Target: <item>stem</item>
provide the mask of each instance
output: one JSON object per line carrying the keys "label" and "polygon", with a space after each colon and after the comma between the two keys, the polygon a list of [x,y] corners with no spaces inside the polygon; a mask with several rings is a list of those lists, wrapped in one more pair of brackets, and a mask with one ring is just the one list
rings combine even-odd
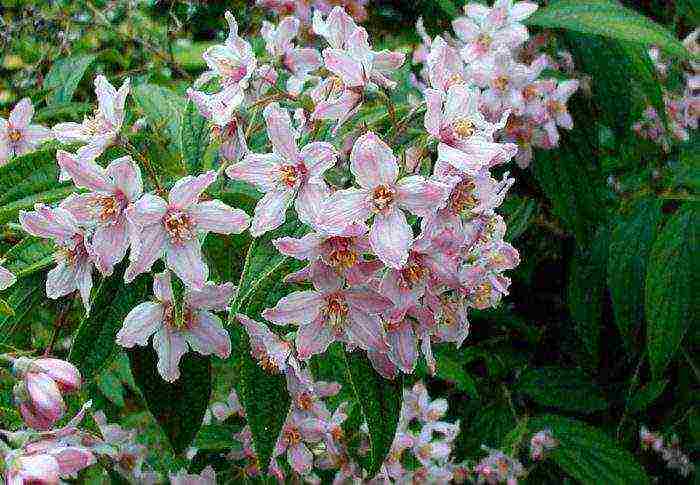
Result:
{"label": "stem", "polygon": [[700,370],[688,352],[685,348],[686,347],[681,346],[680,348],[681,352],[694,373],[699,383],[700,381]]}
{"label": "stem", "polygon": [[44,356],[47,356],[51,354],[61,328],[64,325],[67,318],[68,312],[72,305],[73,301],[73,296],[64,305],[59,314],[54,325],[54,329],[52,334],[51,339],[44,353]]}

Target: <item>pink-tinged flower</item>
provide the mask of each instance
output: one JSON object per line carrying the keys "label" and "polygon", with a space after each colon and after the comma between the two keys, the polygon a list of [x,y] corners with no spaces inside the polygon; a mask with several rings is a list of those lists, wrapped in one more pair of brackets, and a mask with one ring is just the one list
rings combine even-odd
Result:
{"label": "pink-tinged flower", "polygon": [[558,446],[558,441],[554,438],[551,429],[544,429],[533,435],[530,441],[530,455],[533,460],[539,460],[543,459],[546,452],[550,451]]}
{"label": "pink-tinged flower", "polygon": [[0,160],[7,160],[11,157],[21,155],[33,150],[41,143],[54,137],[53,136],[50,129],[34,124],[30,124],[34,114],[34,108],[29,98],[24,98],[18,102],[12,110],[7,120],[0,117]]}
{"label": "pink-tinged flower", "polygon": [[130,264],[125,273],[125,280],[128,284],[139,274],[149,271],[156,260],[164,257],[167,266],[187,285],[197,290],[202,289],[208,277],[208,268],[202,257],[201,244],[198,235],[210,232],[221,234],[237,234],[243,232],[249,225],[249,216],[240,209],[234,209],[218,200],[200,201],[202,194],[215,180],[217,176],[213,170],[195,177],[188,176],[181,179],[172,187],[167,201],[160,197],[152,194],[145,194],[127,210],[127,218],[133,226],[131,241]]}
{"label": "pink-tinged flower", "polygon": [[439,399],[431,400],[426,387],[421,381],[417,381],[411,390],[404,391],[404,401],[402,409],[401,420],[407,424],[413,420],[417,420],[424,424],[433,423],[444,417],[447,412],[448,404],[445,399]]}
{"label": "pink-tinged flower", "polygon": [[129,246],[129,224],[126,217],[127,207],[141,197],[143,189],[140,169],[130,157],[122,157],[113,161],[105,168],[75,155],[59,150],[56,155],[59,166],[77,187],[87,189],[91,192],[74,195],[67,199],[65,203],[81,225],[94,228],[89,244],[90,252],[96,267],[103,275],[111,275],[115,265],[123,259]]}
{"label": "pink-tinged flower", "polygon": [[171,485],[216,485],[216,473],[211,466],[207,466],[200,474],[188,474],[185,469],[180,470],[177,474],[170,474],[169,477]]}
{"label": "pink-tinged flower", "polygon": [[29,427],[39,430],[47,430],[64,415],[66,407],[59,389],[55,381],[45,373],[29,372],[23,376],[22,380],[15,385],[14,392],[15,401],[19,403],[19,409],[23,419]]}
{"label": "pink-tinged flower", "polygon": [[308,368],[304,368],[300,367],[297,372],[287,372],[286,377],[287,389],[292,399],[292,408],[297,413],[307,417],[312,416],[324,416],[329,414],[323,399],[337,395],[340,391],[341,387],[337,382],[315,381]]}
{"label": "pink-tinged flower", "polygon": [[569,130],[573,128],[573,120],[567,109],[566,105],[570,97],[579,88],[579,82],[576,80],[570,80],[559,82],[558,83],[554,79],[542,81],[537,85],[543,96],[542,102],[545,109],[544,127],[550,139],[555,146],[558,144],[559,134],[557,130],[557,126],[564,128]]}
{"label": "pink-tinged flower", "polygon": [[238,35],[238,25],[233,15],[227,10],[225,17],[229,26],[229,35],[223,44],[215,45],[208,48],[202,56],[210,69],[197,80],[196,85],[201,85],[213,78],[218,78],[223,87],[237,86],[245,89],[248,81],[255,71],[257,61],[251,45]]}
{"label": "pink-tinged flower", "polygon": [[235,289],[231,283],[220,285],[209,283],[203,286],[200,290],[186,289],[182,303],[175,301],[172,289],[170,273],[167,271],[154,275],[153,289],[156,301],[141,303],[130,311],[116,337],[116,342],[123,347],[130,348],[136,345],[145,346],[153,334],[153,345],[158,355],[157,370],[166,381],[173,382],[180,378],[179,361],[189,348],[202,355],[214,354],[223,359],[229,356],[231,349],[230,338],[219,317],[211,312],[226,310]]}
{"label": "pink-tinged flower", "polygon": [[3,291],[13,285],[16,281],[16,276],[12,272],[0,265],[0,291]]}
{"label": "pink-tinged flower", "polygon": [[273,452],[273,456],[277,457],[286,452],[287,460],[294,471],[301,474],[305,474],[311,471],[313,464],[313,455],[305,443],[316,443],[322,440],[323,434],[314,424],[299,414],[294,412],[290,412],[284,425]]}
{"label": "pink-tinged flower", "polygon": [[197,106],[198,110],[202,116],[209,120],[215,125],[215,129],[223,130],[235,121],[235,112],[237,108],[241,106],[245,98],[243,91],[236,86],[228,86],[219,92],[212,94],[208,94],[188,87],[186,94],[188,98]]}
{"label": "pink-tinged flower", "polygon": [[458,50],[448,44],[438,35],[430,45],[430,50],[426,59],[428,77],[432,88],[445,93],[451,86],[466,82],[465,75],[464,66]]}
{"label": "pink-tinged flower", "polygon": [[369,242],[375,254],[387,265],[394,268],[400,268],[407,262],[409,249],[413,239],[412,231],[403,212],[404,209],[420,217],[429,216],[441,207],[449,194],[449,185],[444,181],[434,178],[427,179],[416,175],[403,178],[397,181],[399,169],[396,160],[389,146],[373,133],[369,132],[356,140],[350,158],[350,168],[360,187],[347,189],[335,192],[327,202],[323,218],[319,223],[322,228],[332,233],[342,230],[351,222],[363,222],[374,215],[374,219],[369,235]]}
{"label": "pink-tinged flower", "polygon": [[92,264],[86,242],[86,234],[79,226],[76,216],[70,210],[69,203],[63,203],[54,209],[40,203],[35,205],[35,210],[30,212],[20,210],[19,219],[20,223],[25,231],[35,236],[48,239],[53,239],[57,247],[55,255],[57,266],[48,273],[46,285],[47,296],[53,300],[69,294],[78,289],[86,311],[90,311],[90,294],[92,287]]}
{"label": "pink-tinged flower", "polygon": [[262,368],[270,372],[281,372],[286,373],[289,365],[293,368],[298,368],[298,364],[292,355],[292,347],[288,342],[284,341],[267,327],[265,324],[253,320],[242,314],[237,314],[236,317],[244,327],[250,339],[251,351],[252,356],[257,360]]}
{"label": "pink-tinged flower", "polygon": [[125,103],[130,87],[130,81],[128,77],[118,90],[102,75],[98,75],[94,82],[98,104],[98,108],[92,117],[85,117],[82,123],[67,122],[58,124],[53,127],[53,131],[56,138],[63,143],[86,143],[92,145],[100,152],[115,139],[122,127],[125,111]]}
{"label": "pink-tinged flower", "polygon": [[450,87],[446,93],[431,89],[425,90],[426,108],[424,123],[426,130],[435,138],[444,144],[464,152],[464,158],[471,160],[470,167],[487,165],[492,160],[505,156],[504,152],[511,147],[493,142],[494,133],[504,127],[509,114],[505,112],[498,123],[490,123],[484,118],[479,109],[480,99],[480,92],[476,89],[463,84],[458,84]]}
{"label": "pink-tinged flower", "polygon": [[288,16],[282,19],[277,26],[264,20],[260,32],[261,35],[265,41],[265,47],[268,53],[273,57],[280,58],[293,49],[294,46],[293,41],[297,34],[299,29],[300,22],[298,18]]}
{"label": "pink-tinged flower", "polygon": [[390,307],[391,302],[375,291],[365,288],[340,289],[339,280],[331,273],[325,281],[315,280],[319,284],[318,289],[295,292],[281,299],[274,308],[263,311],[263,317],[272,322],[281,325],[299,325],[295,346],[300,360],[308,360],[312,355],[324,353],[329,345],[337,340],[355,344],[366,350],[386,351],[388,348],[379,315]]}
{"label": "pink-tinged flower", "polygon": [[[273,240],[273,244],[281,253],[294,258],[311,263],[321,261],[335,270],[338,274],[346,277],[349,285],[356,285],[365,284],[370,277],[383,266],[380,261],[365,261],[363,255],[370,251],[369,241],[366,235],[368,228],[364,223],[351,223],[337,235],[330,235],[319,232],[310,233],[300,238],[285,237]],[[304,269],[304,274],[309,271],[310,266]]]}
{"label": "pink-tinged flower", "polygon": [[335,164],[337,156],[336,149],[328,142],[311,142],[299,150],[296,139],[298,135],[292,127],[289,113],[276,103],[271,103],[264,110],[268,136],[273,146],[273,152],[265,154],[249,153],[242,162],[228,167],[226,172],[229,177],[245,181],[253,185],[265,194],[256,206],[250,230],[251,234],[255,237],[280,226],[285,220],[287,208],[295,201],[295,208],[300,220],[305,223],[312,224],[321,212],[320,202],[328,190],[322,178],[323,173]]}
{"label": "pink-tinged flower", "polygon": [[55,485],[59,484],[59,465],[55,458],[49,455],[42,454],[34,455],[25,455],[20,452],[11,452],[5,458],[5,468],[4,477],[7,485],[24,485],[28,484]]}
{"label": "pink-tinged flower", "polygon": [[335,6],[328,15],[324,21],[321,10],[314,11],[313,22],[313,29],[314,33],[324,38],[332,48],[339,49],[344,49],[348,46],[350,37],[358,28],[352,17],[340,6]]}
{"label": "pink-tinged flower", "polygon": [[23,377],[29,373],[41,373],[50,377],[57,385],[61,393],[70,393],[79,390],[82,380],[79,370],[72,364],[66,361],[59,359],[46,357],[36,358],[18,357],[13,364],[13,371],[18,377]]}
{"label": "pink-tinged flower", "polygon": [[484,458],[475,466],[474,471],[477,476],[477,483],[486,483],[490,485],[495,485],[499,483],[507,482],[508,485],[517,484],[517,480],[525,474],[524,468],[518,460],[506,455],[499,450],[490,449],[482,446],[489,454]]}
{"label": "pink-tinged flower", "polygon": [[315,104],[314,110],[311,115],[311,120],[335,120],[336,124],[333,130],[333,134],[348,120],[357,113],[361,105],[362,94],[355,89],[346,89],[341,79],[334,76],[322,80],[316,87],[309,91],[311,97]]}
{"label": "pink-tinged flower", "polygon": [[227,398],[226,402],[216,402],[211,405],[211,413],[220,422],[224,421],[230,417],[236,415],[241,417],[245,417],[245,411],[235,390],[232,389]]}
{"label": "pink-tinged flower", "polygon": [[222,128],[215,125],[212,129],[212,135],[216,137],[221,141],[220,152],[221,156],[228,161],[235,163],[240,162],[249,151],[243,128],[238,117],[234,116],[230,122]]}

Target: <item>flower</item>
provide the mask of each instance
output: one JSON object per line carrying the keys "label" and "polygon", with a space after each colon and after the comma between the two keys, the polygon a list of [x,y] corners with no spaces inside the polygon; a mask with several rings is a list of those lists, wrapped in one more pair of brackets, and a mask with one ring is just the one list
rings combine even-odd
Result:
{"label": "flower", "polygon": [[273,146],[273,152],[265,154],[249,153],[241,163],[229,166],[226,171],[229,177],[249,182],[266,194],[256,206],[250,229],[251,234],[255,237],[278,227],[284,222],[287,209],[295,199],[295,208],[300,220],[305,223],[313,223],[320,212],[320,200],[325,196],[327,189],[322,177],[323,173],[335,164],[337,156],[336,149],[328,142],[312,142],[299,149],[296,140],[298,134],[293,130],[289,113],[277,103],[271,103],[264,110],[268,136]]}
{"label": "flower", "polygon": [[242,314],[237,314],[236,318],[244,327],[250,339],[251,351],[252,356],[257,360],[264,369],[273,372],[286,372],[288,364],[294,368],[298,366],[295,360],[292,356],[292,349],[290,344],[284,341],[270,330],[265,324],[253,320]]}
{"label": "flower", "polygon": [[11,157],[21,155],[35,149],[42,142],[53,138],[51,130],[42,126],[30,123],[34,114],[34,108],[29,98],[22,98],[11,111],[8,119],[0,118],[0,166]]}
{"label": "flower", "polygon": [[126,217],[132,225],[130,263],[125,274],[125,280],[128,284],[139,274],[149,271],[155,261],[164,257],[167,266],[186,284],[194,289],[202,289],[208,277],[208,268],[202,256],[199,234],[210,232],[221,234],[237,234],[243,232],[249,225],[249,216],[240,209],[234,209],[218,200],[200,201],[201,195],[217,177],[216,172],[210,171],[196,177],[188,176],[181,179],[172,187],[167,201],[160,197],[152,194],[144,194],[140,199],[127,209]]}
{"label": "flower", "polygon": [[100,153],[115,139],[122,127],[125,111],[125,103],[130,87],[130,81],[128,77],[117,91],[104,75],[98,75],[94,81],[95,91],[98,103],[98,107],[93,117],[85,117],[82,123],[67,122],[58,124],[53,127],[53,131],[56,138],[63,143],[72,143],[77,142],[90,144]]}
{"label": "flower", "polygon": [[372,132],[368,132],[357,139],[350,156],[350,169],[361,188],[351,188],[335,192],[326,203],[323,219],[320,223],[320,227],[330,233],[337,232],[345,228],[350,222],[362,222],[373,216],[373,223],[369,233],[370,246],[376,255],[388,266],[399,269],[406,263],[410,246],[413,239],[412,231],[402,210],[407,210],[419,216],[427,216],[438,210],[444,204],[449,192],[449,185],[443,181],[435,178],[428,179],[417,175],[405,177],[397,181],[399,169],[395,157],[388,145]]}
{"label": "flower", "polygon": [[84,158],[59,150],[57,154],[57,161],[62,170],[78,187],[90,190],[90,192],[71,196],[65,202],[80,224],[94,228],[90,238],[90,252],[96,267],[103,275],[111,275],[115,265],[123,259],[129,245],[129,224],[126,217],[126,211],[129,205],[133,203],[142,195],[143,187],[140,170],[134,161],[128,156],[115,159],[105,169]]}
{"label": "flower", "polygon": [[90,294],[92,287],[92,269],[93,265],[90,259],[90,251],[87,245],[85,231],[80,228],[75,214],[71,212],[70,201],[63,201],[56,209],[37,202],[32,212],[20,211],[19,218],[20,223],[25,231],[35,236],[54,240],[57,247],[57,251],[54,256],[58,265],[48,273],[46,284],[46,293],[49,298],[56,299],[69,294],[78,289],[84,306],[89,313],[90,307]]}
{"label": "flower", "polygon": [[13,285],[16,281],[16,276],[10,271],[1,265],[0,266],[0,292],[8,288]]}
{"label": "flower", "polygon": [[533,460],[541,460],[544,456],[545,452],[550,451],[558,446],[558,441],[554,438],[550,429],[544,429],[533,435],[530,441],[530,455]]}
{"label": "flower", "polygon": [[232,389],[227,398],[226,402],[216,402],[212,404],[210,408],[212,414],[218,421],[223,422],[231,416],[238,415],[241,417],[245,417],[245,411],[235,390]]}
{"label": "flower", "polygon": [[175,301],[171,284],[170,271],[154,275],[153,289],[156,301],[141,303],[129,312],[125,318],[123,324],[116,337],[116,342],[123,347],[130,348],[136,345],[145,346],[153,334],[153,347],[158,355],[157,370],[167,382],[174,382],[180,377],[179,361],[189,348],[203,355],[215,354],[221,358],[227,358],[231,350],[230,338],[221,321],[212,311],[222,311],[226,309],[235,289],[231,283],[220,285],[209,283],[198,290],[186,288],[183,303]]}
{"label": "flower", "polygon": [[370,289],[361,287],[348,289],[341,289],[338,279],[331,272],[325,277],[314,280],[317,290],[308,290],[295,292],[281,299],[274,308],[264,310],[263,317],[269,321],[281,325],[299,325],[295,346],[300,360],[308,360],[312,355],[323,353],[332,342],[338,340],[355,344],[366,350],[386,351],[388,348],[379,315],[390,307],[391,302],[378,293]]}
{"label": "flower", "polygon": [[248,81],[253,74],[257,63],[253,50],[250,44],[238,35],[238,26],[235,17],[227,10],[225,16],[229,26],[229,35],[223,44],[211,46],[204,52],[203,57],[209,68],[197,81],[198,86],[213,78],[217,77],[224,88],[231,87],[245,89]]}
{"label": "flower", "polygon": [[298,413],[290,412],[284,425],[273,452],[274,457],[279,456],[286,452],[287,460],[294,471],[301,474],[309,473],[313,465],[313,455],[305,443],[315,443],[322,440],[323,435],[317,428],[314,422],[308,420]]}
{"label": "flower", "polygon": [[188,474],[185,469],[180,470],[177,474],[170,474],[169,477],[171,485],[216,485],[216,473],[211,466],[207,466],[200,474]]}

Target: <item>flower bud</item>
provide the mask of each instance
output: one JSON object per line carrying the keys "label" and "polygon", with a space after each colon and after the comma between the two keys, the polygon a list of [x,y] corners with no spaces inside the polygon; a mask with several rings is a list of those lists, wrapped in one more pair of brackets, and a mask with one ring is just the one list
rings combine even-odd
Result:
{"label": "flower bud", "polygon": [[81,383],[81,376],[79,371],[75,366],[68,362],[59,359],[51,358],[40,358],[33,361],[33,369],[38,372],[44,373],[53,379],[62,393],[70,393],[79,390]]}
{"label": "flower bud", "polygon": [[60,391],[55,381],[45,374],[30,372],[24,375],[24,380],[16,385],[14,390],[15,398],[19,403],[20,412],[26,424],[34,429],[45,430],[49,428],[65,414],[65,405]]}
{"label": "flower bud", "polygon": [[8,484],[22,484],[55,485],[59,484],[59,466],[56,460],[52,456],[40,454],[41,455],[21,456],[14,457],[7,461],[7,466],[5,474],[5,478]]}

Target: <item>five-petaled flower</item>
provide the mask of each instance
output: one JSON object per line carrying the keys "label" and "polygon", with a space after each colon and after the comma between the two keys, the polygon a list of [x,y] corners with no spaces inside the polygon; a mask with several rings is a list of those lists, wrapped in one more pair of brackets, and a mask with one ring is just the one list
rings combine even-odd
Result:
{"label": "five-petaled flower", "polygon": [[51,130],[42,126],[34,124],[30,124],[34,114],[34,108],[29,98],[22,98],[15,106],[11,112],[8,119],[0,118],[0,166],[14,156],[21,155],[36,148],[42,142],[53,138]]}

